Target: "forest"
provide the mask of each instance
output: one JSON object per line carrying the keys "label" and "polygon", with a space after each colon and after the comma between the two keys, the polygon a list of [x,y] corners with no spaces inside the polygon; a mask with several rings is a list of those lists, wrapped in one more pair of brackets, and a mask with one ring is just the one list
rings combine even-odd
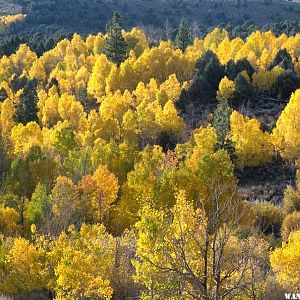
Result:
{"label": "forest", "polygon": [[130,31],[132,27],[141,28],[147,36],[150,45],[158,45],[161,40],[175,40],[181,18],[189,19],[191,38],[199,37],[203,39],[208,33],[216,27],[226,29],[231,37],[240,37],[244,39],[257,30],[264,31],[270,30],[277,36],[283,33],[294,35],[300,31],[299,17],[300,13],[300,2],[273,0],[154,0],[150,1],[140,0],[37,0],[0,0],[0,16],[15,15],[27,16],[20,22],[15,22],[6,33],[0,32],[0,55],[10,55],[16,52],[21,44],[26,44],[39,56],[53,48],[57,42],[65,38],[70,39],[74,33],[79,33],[84,39],[90,34],[95,34],[106,31],[106,25],[112,15],[113,11],[119,11],[123,17],[123,27]]}
{"label": "forest", "polygon": [[[216,27],[202,37],[193,37],[189,19],[182,18],[173,39],[163,39],[154,43],[141,28],[124,29],[121,14],[115,11],[103,32],[91,34],[65,33],[46,50],[36,53],[29,45],[21,43],[14,53],[0,57],[0,296],[16,299],[97,300],[104,299],[183,300],[276,300],[300,291],[300,34],[292,31],[279,34],[281,22],[266,30],[252,29],[243,38],[228,28]],[[4,31],[17,24],[22,24],[28,16],[20,13],[0,19]]]}

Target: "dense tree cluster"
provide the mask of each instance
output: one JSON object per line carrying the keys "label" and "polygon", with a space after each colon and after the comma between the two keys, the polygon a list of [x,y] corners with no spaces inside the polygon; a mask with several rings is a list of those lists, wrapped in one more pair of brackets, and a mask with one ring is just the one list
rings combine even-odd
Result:
{"label": "dense tree cluster", "polygon": [[64,30],[59,30],[50,34],[38,32],[34,33],[30,33],[8,34],[4,35],[0,40],[0,54],[1,56],[5,55],[9,56],[17,51],[21,44],[27,44],[30,48],[33,51],[39,56],[46,52],[50,50],[60,41],[65,38],[71,38],[73,34]]}
{"label": "dense tree cluster", "polygon": [[244,103],[250,103],[254,104],[258,99],[265,98],[272,98],[281,101],[287,101],[293,92],[300,87],[299,64],[297,53],[297,46],[299,35],[288,37],[283,34],[277,38],[270,32],[261,32],[257,31],[250,35],[246,41],[239,38],[231,39],[227,31],[223,29],[216,28],[203,39],[202,46],[203,56],[198,59],[196,63],[196,70],[188,88],[184,88],[180,98],[177,103],[177,107],[184,111],[190,105],[197,106],[211,102],[211,98],[216,98],[219,100],[225,99],[229,100],[233,107],[237,107]]}
{"label": "dense tree cluster", "polygon": [[[251,202],[242,198],[238,192],[237,170],[264,165],[279,156],[295,168],[299,168],[299,75],[300,71],[299,50],[300,35],[277,37],[270,32],[255,32],[246,40],[231,38],[226,30],[216,29],[203,39],[189,41],[188,30],[183,20],[177,42],[162,41],[156,46],[151,46],[142,30],[135,28],[128,32],[121,28],[119,14],[115,14],[106,34],[89,35],[85,38],[77,34],[61,41],[52,49],[39,56],[26,45],[21,45],[15,54],[0,58],[0,163],[1,183],[0,206],[0,294],[15,296],[42,293],[53,299],[248,299],[274,299],[288,288],[299,289],[299,274],[295,272],[300,260],[299,245],[300,177],[298,173],[297,185],[287,187],[282,206],[263,201]],[[249,102],[256,104],[265,97],[287,104],[271,130],[264,131],[259,120],[243,112],[241,106]],[[196,111],[212,105],[214,109],[201,124],[192,129],[186,115],[191,106]]]}

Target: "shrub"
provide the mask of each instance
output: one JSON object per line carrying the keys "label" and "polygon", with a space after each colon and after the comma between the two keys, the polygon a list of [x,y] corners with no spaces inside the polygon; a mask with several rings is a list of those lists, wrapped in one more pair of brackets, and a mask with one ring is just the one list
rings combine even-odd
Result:
{"label": "shrub", "polygon": [[294,189],[290,186],[288,186],[285,191],[284,194],[284,198],[283,203],[284,209],[287,214],[289,214],[296,211],[300,211],[300,196],[299,192]]}
{"label": "shrub", "polygon": [[267,234],[274,234],[275,236],[279,236],[282,223],[284,218],[284,214],[281,208],[271,203],[267,202],[257,202],[252,205],[252,210],[254,214],[255,224],[262,233]]}
{"label": "shrub", "polygon": [[288,70],[278,77],[275,86],[273,93],[277,96],[278,95],[283,99],[288,99],[294,91],[300,88],[300,79],[297,75],[293,70]]}
{"label": "shrub", "polygon": [[300,211],[296,211],[298,212],[294,212],[286,216],[282,224],[281,233],[282,237],[284,241],[288,241],[287,240],[291,232],[298,230],[300,230]]}

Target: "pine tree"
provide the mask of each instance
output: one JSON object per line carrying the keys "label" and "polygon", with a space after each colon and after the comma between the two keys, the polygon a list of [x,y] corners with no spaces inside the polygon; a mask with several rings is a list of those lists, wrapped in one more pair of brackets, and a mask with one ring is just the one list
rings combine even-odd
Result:
{"label": "pine tree", "polygon": [[244,75],[240,73],[236,78],[235,81],[235,89],[234,98],[232,102],[233,105],[239,105],[244,102],[251,101],[255,96],[255,91],[253,87],[250,82],[246,79]]}
{"label": "pine tree", "polygon": [[272,63],[270,64],[269,69],[270,70],[271,70],[275,67],[278,66],[283,69],[288,70],[293,70],[294,68],[291,55],[290,55],[288,51],[284,48],[285,49],[280,49],[277,53]]}
{"label": "pine tree", "polygon": [[214,114],[212,124],[217,134],[217,143],[215,147],[217,150],[222,149],[226,150],[229,155],[232,162],[236,162],[236,158],[234,144],[229,137],[230,129],[230,119],[231,111],[232,111],[226,99],[222,99],[218,104],[215,110],[214,109]]}
{"label": "pine tree", "polygon": [[182,18],[179,28],[176,38],[176,46],[183,52],[185,51],[187,47],[191,44],[191,40],[189,30],[185,18]]}
{"label": "pine tree", "polygon": [[16,112],[16,122],[21,123],[25,125],[28,123],[32,121],[38,122],[38,118],[37,116],[38,110],[37,101],[38,103],[38,98],[36,89],[36,85],[33,81],[29,81],[25,86],[23,90],[23,92],[20,98],[20,102],[17,107]]}
{"label": "pine tree", "polygon": [[115,63],[118,67],[128,56],[127,49],[128,46],[122,34],[121,21],[121,17],[119,13],[120,12],[114,12],[112,19],[107,26],[107,38],[103,52],[111,62]]}
{"label": "pine tree", "polygon": [[218,142],[222,148],[222,145],[223,147],[226,138],[230,130],[230,118],[231,110],[226,99],[222,99],[224,100],[220,101],[216,108],[214,112],[213,125],[218,137]]}

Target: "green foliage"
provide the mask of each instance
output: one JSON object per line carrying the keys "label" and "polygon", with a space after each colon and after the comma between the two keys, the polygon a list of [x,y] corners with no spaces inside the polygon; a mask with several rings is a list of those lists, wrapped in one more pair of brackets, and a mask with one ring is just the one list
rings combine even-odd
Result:
{"label": "green foliage", "polygon": [[300,79],[296,73],[295,71],[289,69],[277,78],[276,84],[274,85],[274,89],[273,93],[281,98],[285,100],[289,98],[294,91],[300,88]]}
{"label": "green foliage", "polygon": [[280,49],[277,53],[272,63],[270,64],[269,69],[270,70],[277,66],[285,70],[293,70],[294,66],[293,65],[292,58],[291,56],[285,48],[284,49]]}
{"label": "green foliage", "polygon": [[[0,133],[3,144],[1,178],[0,228],[4,245],[0,260],[0,292],[15,294],[48,289],[58,299],[134,298],[139,299],[219,299],[224,298],[263,299],[269,272],[269,246],[264,239],[270,239],[275,246],[281,233],[284,238],[298,227],[299,219],[298,212],[286,218],[281,228],[285,213],[280,207],[267,202],[251,203],[240,199],[238,174],[242,189],[249,186],[243,177],[244,167],[249,167],[250,172],[267,169],[274,156],[274,135],[262,131],[258,119],[248,117],[237,112],[246,101],[259,100],[248,105],[250,109],[257,104],[265,108],[264,93],[270,97],[275,93],[270,87],[256,95],[253,86],[271,86],[282,69],[271,74],[267,69],[276,53],[272,49],[286,46],[294,64],[294,71],[286,70],[281,82],[281,90],[286,92],[295,88],[300,70],[300,64],[297,60],[297,38],[276,37],[269,33],[256,32],[244,42],[240,39],[231,40],[226,30],[216,29],[203,40],[196,38],[189,48],[189,30],[183,18],[176,45],[170,41],[162,41],[159,45],[149,44],[144,32],[136,28],[129,32],[122,31],[120,14],[115,13],[107,28],[107,35],[89,35],[86,39],[76,34],[70,41],[64,40],[52,50],[39,57],[24,44],[15,55],[1,57],[0,85],[5,91],[0,96],[9,98],[0,106]],[[283,137],[290,137],[293,157],[297,159],[296,118],[289,118],[284,110]],[[298,210],[298,190],[287,189],[284,206],[286,212]],[[134,257],[137,285],[131,294],[133,268],[130,260]],[[275,58],[276,64],[286,66],[287,54],[282,53]],[[121,241],[126,228],[134,228],[129,240]],[[38,93],[27,88],[34,82],[27,79],[27,73],[32,78],[38,77],[34,83]],[[225,97],[238,109],[232,112]],[[235,171],[233,149],[238,158]],[[292,133],[284,128],[289,120]],[[16,105],[17,111],[16,123],[13,118]],[[182,117],[176,106],[183,109]],[[270,235],[261,239],[258,234]],[[37,122],[26,123],[34,118]],[[16,236],[25,236],[28,240]]]}
{"label": "green foliage", "polygon": [[[25,217],[28,201],[39,183],[50,186],[56,174],[56,165],[54,161],[44,155],[39,147],[32,147],[28,153],[24,158],[16,158],[11,165],[11,173],[6,182],[8,190],[12,193],[5,196],[2,201],[4,201],[6,206],[14,208],[19,213],[21,225],[23,225],[25,221]],[[34,210],[38,210],[38,209],[33,202],[29,219],[34,219]],[[36,205],[42,205],[42,203],[37,203]]]}
{"label": "green foliage", "polygon": [[101,164],[107,166],[111,172],[113,172],[118,178],[119,183],[122,184],[127,180],[127,174],[133,169],[135,160],[138,154],[138,150],[135,144],[124,143],[118,144],[113,141],[107,143],[99,143],[92,148],[91,159],[93,166],[97,166]]}
{"label": "green foliage", "polygon": [[78,182],[84,175],[91,174],[93,169],[94,169],[92,165],[91,156],[92,149],[88,147],[86,149],[74,150],[70,151],[64,160],[64,168],[66,173],[68,177],[73,179],[74,182]]}
{"label": "green foliage", "polygon": [[197,60],[196,65],[196,72],[194,76],[188,89],[183,91],[177,103],[176,102],[177,107],[184,111],[189,104],[192,104],[196,106],[209,103],[213,98],[215,98],[218,87],[220,81],[225,75],[225,68],[220,63],[218,58],[212,51],[208,50],[202,57]]}
{"label": "green foliage", "polygon": [[236,77],[235,82],[235,84],[234,103],[238,103],[239,104],[242,102],[246,102],[250,101],[250,102],[254,100],[253,98],[255,97],[255,92],[253,87],[249,81],[241,74],[240,74]]}
{"label": "green foliage", "polygon": [[212,123],[215,130],[217,134],[217,139],[218,139],[217,143],[215,147],[217,150],[222,149],[226,150],[229,155],[231,159],[231,161],[235,162],[237,158],[235,154],[235,149],[234,144],[231,140],[228,135],[230,132],[230,121],[231,109],[228,104],[228,100],[224,99],[220,101],[219,102],[214,112],[213,117],[213,121]]}
{"label": "green foliage", "polygon": [[213,122],[213,126],[217,134],[218,140],[219,145],[222,147],[228,134],[230,131],[230,120],[231,110],[226,99],[222,99],[218,104],[214,112]]}
{"label": "green foliage", "polygon": [[1,200],[0,201],[3,206],[6,207],[12,208],[18,211],[20,210],[18,204],[19,206],[20,201],[19,196],[16,195],[11,193],[4,194],[6,195],[1,196]]}
{"label": "green foliage", "polygon": [[186,19],[185,18],[181,18],[183,19],[181,20],[177,35],[176,36],[176,46],[183,52],[185,51],[187,47],[191,44],[191,40],[189,30]]}
{"label": "green foliage", "polygon": [[34,81],[29,81],[25,86],[23,90],[23,92],[20,98],[20,102],[17,107],[16,112],[16,121],[25,125],[30,122],[33,121],[37,122],[38,121],[37,112],[38,114],[38,109],[37,104],[38,98],[36,89],[36,85]]}
{"label": "green foliage", "polygon": [[39,183],[36,187],[33,193],[30,201],[28,205],[26,213],[26,217],[29,223],[37,225],[38,227],[42,227],[41,226],[49,215],[50,213],[50,204],[46,186],[44,185]]}
{"label": "green foliage", "polygon": [[0,91],[0,101],[1,103],[8,98],[8,96],[6,90],[3,88],[1,88]]}
{"label": "green foliage", "polygon": [[128,55],[127,50],[127,44],[122,34],[121,21],[121,16],[118,12],[114,12],[112,19],[108,25],[107,26],[107,38],[103,52],[111,62],[115,63],[118,66],[126,59]]}
{"label": "green foliage", "polygon": [[32,193],[39,182],[41,183],[50,184],[54,178],[56,174],[56,165],[52,158],[48,157],[42,152],[40,147],[35,146],[30,149],[27,155],[23,158],[19,157],[14,160],[11,165],[11,176],[8,180],[9,187],[14,193],[22,197],[24,196],[30,199]]}
{"label": "green foliage", "polygon": [[61,154],[66,155],[77,147],[77,144],[75,140],[75,136],[73,128],[71,125],[66,125],[68,126],[64,126],[56,131],[55,133],[54,140],[53,144],[54,144],[55,149],[57,149]]}
{"label": "green foliage", "polygon": [[254,74],[255,70],[254,68],[246,58],[242,59],[239,59],[239,60],[235,62],[231,59],[227,62],[226,67],[226,71],[227,75],[230,80],[234,80],[238,75],[240,73],[243,71],[246,71],[249,76],[252,76]]}
{"label": "green foliage", "polygon": [[223,65],[222,66],[217,56],[211,50],[207,50],[204,55],[196,62],[197,74],[200,74],[205,77],[210,84],[214,90],[217,90],[220,80],[225,76],[225,69]]}

